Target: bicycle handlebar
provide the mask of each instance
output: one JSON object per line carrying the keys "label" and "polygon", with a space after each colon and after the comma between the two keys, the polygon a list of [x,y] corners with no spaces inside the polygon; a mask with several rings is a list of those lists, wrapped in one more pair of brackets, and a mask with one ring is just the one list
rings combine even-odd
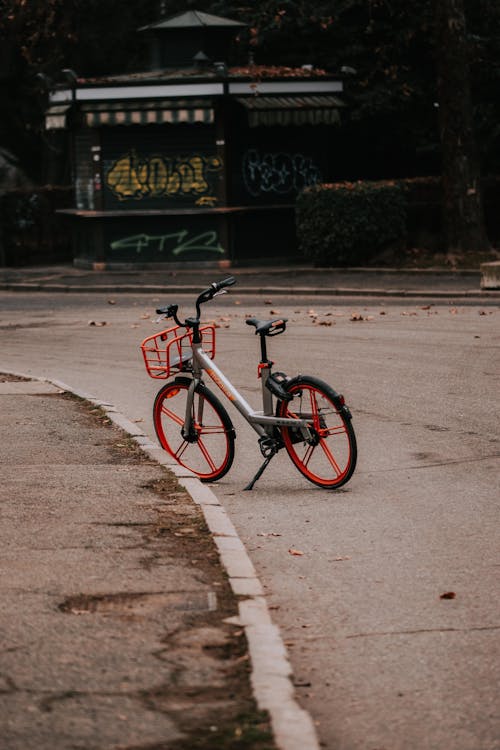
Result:
{"label": "bicycle handlebar", "polygon": [[211,300],[215,296],[225,290],[225,288],[236,284],[236,279],[232,276],[230,276],[218,282],[214,282],[198,296],[195,304],[196,308],[197,318],[195,319],[189,318],[183,323],[178,319],[177,314],[178,306],[173,304],[168,305],[156,309],[156,313],[160,315],[165,315],[167,318],[172,317],[179,326],[192,326],[193,322],[199,322],[200,316],[200,305]]}
{"label": "bicycle handlebar", "polygon": [[231,276],[225,279],[218,282],[213,282],[210,287],[203,291],[199,296],[196,303],[197,308],[201,304],[212,299],[215,295],[224,290],[226,287],[231,286],[236,283],[236,279]]}

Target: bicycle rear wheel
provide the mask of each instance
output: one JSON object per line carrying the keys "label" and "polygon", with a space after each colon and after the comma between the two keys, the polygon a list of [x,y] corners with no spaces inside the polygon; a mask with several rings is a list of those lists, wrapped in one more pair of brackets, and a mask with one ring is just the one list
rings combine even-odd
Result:
{"label": "bicycle rear wheel", "polygon": [[185,420],[187,395],[191,380],[187,378],[178,378],[163,387],[156,396],[153,412],[154,426],[161,446],[181,465],[198,475],[202,482],[216,481],[226,474],[232,464],[234,457],[234,444],[235,432],[229,416],[217,397],[201,383],[195,390],[192,408],[193,430],[191,436],[187,439],[182,436],[181,431]]}
{"label": "bicycle rear wheel", "polygon": [[349,480],[355,469],[357,457],[357,445],[349,411],[343,404],[343,399],[332,388],[315,377],[307,376],[298,376],[288,382],[285,390],[294,397],[289,401],[280,401],[277,406],[277,415],[281,417],[307,419],[310,434],[305,436],[299,428],[281,427],[281,433],[284,444],[290,458],[301,473],[312,483],[325,488],[338,488]]}

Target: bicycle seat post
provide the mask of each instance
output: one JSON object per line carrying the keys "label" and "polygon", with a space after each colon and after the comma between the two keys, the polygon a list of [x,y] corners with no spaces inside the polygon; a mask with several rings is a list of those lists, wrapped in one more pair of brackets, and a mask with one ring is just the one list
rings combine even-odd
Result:
{"label": "bicycle seat post", "polygon": [[272,395],[266,386],[268,380],[273,366],[274,362],[267,357],[267,349],[266,336],[265,332],[261,332],[260,335],[261,359],[258,365],[258,376],[261,380],[262,390],[262,397],[263,413],[266,415],[273,415],[273,406]]}

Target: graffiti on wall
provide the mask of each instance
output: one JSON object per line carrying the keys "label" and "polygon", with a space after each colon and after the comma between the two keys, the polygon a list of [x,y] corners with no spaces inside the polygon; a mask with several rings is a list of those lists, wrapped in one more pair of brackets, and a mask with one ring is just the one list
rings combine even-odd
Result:
{"label": "graffiti on wall", "polygon": [[220,245],[216,231],[207,231],[194,235],[185,229],[177,232],[158,235],[150,235],[143,233],[128,236],[112,242],[110,246],[112,250],[131,250],[137,254],[144,252],[162,253],[176,257],[193,252],[224,254],[224,250]]}
{"label": "graffiti on wall", "polygon": [[207,196],[214,203],[215,197],[209,195],[211,191],[210,176],[222,170],[222,161],[219,157],[210,155],[206,156],[197,154],[185,157],[180,156],[168,157],[157,155],[146,157],[139,157],[135,151],[131,151],[115,161],[105,173],[105,185],[120,200],[139,200],[145,198],[180,197],[192,196],[198,200],[194,202],[207,202]]}
{"label": "graffiti on wall", "polygon": [[321,182],[321,174],[319,168],[314,163],[312,158],[299,153],[266,153],[262,154],[256,149],[250,149],[244,153],[242,166],[243,172],[243,179],[246,189],[252,196],[256,197],[264,193],[276,193],[281,194],[296,193],[305,188]]}

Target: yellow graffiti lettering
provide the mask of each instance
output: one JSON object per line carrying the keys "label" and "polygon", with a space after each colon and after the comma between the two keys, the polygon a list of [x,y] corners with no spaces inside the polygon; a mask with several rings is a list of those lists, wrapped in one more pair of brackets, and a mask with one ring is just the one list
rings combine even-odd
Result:
{"label": "yellow graffiti lettering", "polygon": [[167,166],[162,158],[158,157],[152,157],[149,162],[148,177],[147,184],[152,197],[161,196],[165,191],[167,186],[168,174]]}
{"label": "yellow graffiti lettering", "polygon": [[163,157],[159,155],[139,159],[133,150],[114,162],[105,175],[105,185],[119,200],[134,199],[138,200],[144,197],[181,196],[205,196],[207,201],[216,201],[215,197],[210,195],[211,187],[208,175],[222,169],[222,159],[213,156],[195,155],[187,157]]}
{"label": "yellow graffiti lettering", "polygon": [[[208,185],[203,173],[204,167],[205,165],[203,161],[200,157],[193,157],[190,161],[192,169],[192,191],[198,194],[206,192]],[[210,167],[208,163],[206,167]]]}
{"label": "yellow graffiti lettering", "polygon": [[138,171],[134,154],[132,153],[121,158],[115,163],[106,176],[106,183],[108,186],[119,199],[134,198],[141,198],[144,190],[138,175]]}

